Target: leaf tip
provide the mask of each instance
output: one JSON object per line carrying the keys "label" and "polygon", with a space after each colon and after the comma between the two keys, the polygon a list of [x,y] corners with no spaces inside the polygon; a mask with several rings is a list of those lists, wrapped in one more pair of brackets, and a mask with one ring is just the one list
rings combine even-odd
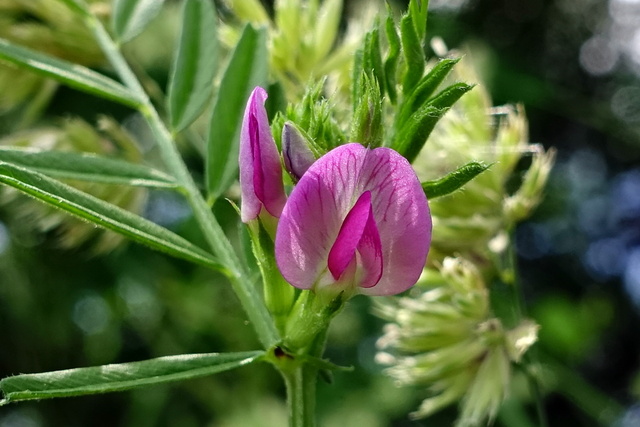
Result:
{"label": "leaf tip", "polygon": [[5,392],[3,388],[3,384],[4,380],[0,380],[0,396],[4,397],[0,400],[0,407],[7,405],[12,402],[11,401],[9,394]]}

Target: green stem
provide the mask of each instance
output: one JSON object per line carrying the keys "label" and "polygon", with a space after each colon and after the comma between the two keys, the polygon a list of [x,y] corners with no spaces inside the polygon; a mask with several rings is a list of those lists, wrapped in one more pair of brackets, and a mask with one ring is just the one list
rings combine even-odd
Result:
{"label": "green stem", "polygon": [[[515,249],[515,238],[514,227],[508,230],[509,238],[509,243],[505,254],[506,258],[501,270],[501,276],[503,280],[509,288],[511,303],[515,312],[516,324],[519,324],[526,315],[526,306],[519,279]],[[539,381],[529,370],[525,368],[529,387],[535,402],[536,411],[539,427],[548,427],[548,421],[545,409]],[[528,351],[524,357],[524,363],[530,367],[538,362],[538,358],[534,348]]]}
{"label": "green stem", "polygon": [[294,355],[292,360],[284,360],[284,363],[274,363],[280,371],[285,381],[287,393],[287,403],[289,414],[289,420],[290,427],[314,427],[316,423],[315,411],[317,382],[319,371],[318,366],[308,362],[305,363],[305,356],[318,359],[322,357],[326,344],[328,327],[318,333],[301,355]]}
{"label": "green stem", "polygon": [[152,130],[159,148],[164,163],[181,185],[207,242],[214,253],[226,267],[226,273],[261,341],[265,348],[270,348],[281,340],[273,320],[264,303],[256,291],[248,270],[240,260],[192,178],[167,128],[149,99],[141,84],[133,72],[120,51],[119,47],[110,36],[100,21],[89,12],[84,2],[72,0],[79,7],[84,9],[82,15],[93,33],[109,61],[124,84],[139,98],[140,104],[139,110]]}
{"label": "green stem", "polygon": [[[551,370],[556,384],[556,390],[566,396],[587,414],[604,426],[612,425],[619,417],[624,408],[617,402],[596,389],[578,374],[559,363],[551,360],[546,356],[542,363]],[[519,320],[526,316],[526,307],[520,285],[513,242],[511,239],[506,255],[505,263],[502,273],[502,278],[511,289],[510,301]],[[523,368],[535,405],[539,426],[544,427],[549,426],[547,415],[544,407],[540,379],[531,371],[530,367],[540,364],[541,357],[538,353],[538,349],[534,347],[524,355]],[[512,240],[514,234],[510,232]]]}
{"label": "green stem", "polygon": [[[135,59],[125,53],[125,59],[140,82],[144,90],[154,104],[157,112],[166,121],[167,114],[165,105],[166,99],[164,92],[158,84]],[[176,138],[182,138],[196,150],[203,158],[206,154],[206,148],[205,143],[202,137],[190,127],[188,127],[179,133],[172,132],[171,135],[173,140],[179,143],[183,141],[177,141]]]}
{"label": "green stem", "polygon": [[310,366],[302,364],[289,371],[283,371],[282,374],[285,381],[287,393],[287,403],[289,414],[289,423],[290,427],[313,427],[316,425],[315,420],[316,385],[317,381],[318,369]]}
{"label": "green stem", "polygon": [[[531,373],[529,369],[527,369],[527,374],[526,375],[531,392],[535,402],[536,413],[540,427],[548,427],[548,420],[546,412],[543,403],[543,399],[540,385],[539,381],[536,376]],[[527,355],[525,357],[525,362],[531,366],[531,361],[534,357]],[[532,349],[528,350],[531,351]]]}

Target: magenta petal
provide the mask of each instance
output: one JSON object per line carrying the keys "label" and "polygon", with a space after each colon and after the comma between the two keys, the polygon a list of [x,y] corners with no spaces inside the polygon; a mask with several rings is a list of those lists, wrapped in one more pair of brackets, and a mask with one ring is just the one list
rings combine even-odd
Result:
{"label": "magenta petal", "polygon": [[328,258],[331,248],[336,240],[344,219],[353,205],[355,184],[353,177],[361,167],[363,156],[354,143],[335,149],[318,159],[302,177],[291,193],[278,223],[275,242],[275,251],[277,264],[285,279],[294,286],[303,289],[309,289],[320,282],[330,283],[335,281],[328,270]]}
{"label": "magenta petal", "polygon": [[372,210],[371,203],[371,193],[368,190],[361,195],[347,215],[340,229],[337,237],[329,253],[328,260],[328,267],[335,280],[339,279],[351,261],[354,259],[356,250],[362,238]]}
{"label": "magenta petal", "polygon": [[[414,285],[423,270],[431,238],[431,219],[427,201],[419,181],[409,162],[396,152],[387,148],[368,149],[359,144],[352,143],[338,147],[317,160],[302,177],[292,192],[280,218],[276,235],[276,260],[285,279],[295,286],[303,289],[329,285],[335,281],[334,273],[338,273],[342,267],[350,251],[345,250],[329,262],[329,255],[337,240],[346,218],[364,193],[370,191],[372,220],[367,219],[355,247],[357,266],[356,281],[362,293],[373,295],[390,295],[399,293]],[[344,248],[353,246],[345,243]]]}
{"label": "magenta petal", "polygon": [[370,151],[361,171],[360,182],[363,190],[370,190],[372,194],[372,204],[382,246],[383,274],[375,286],[360,291],[369,295],[392,295],[405,291],[416,283],[424,267],[431,240],[431,217],[426,197],[419,181],[410,163],[394,150],[387,148],[378,148]]}
{"label": "magenta petal", "polygon": [[[369,288],[375,286],[379,281],[382,276],[383,270],[382,245],[379,232],[373,214],[373,210],[370,209],[365,228],[357,248],[360,258],[361,268],[362,268],[359,286],[363,288]],[[368,190],[364,194],[370,193]]]}
{"label": "magenta petal", "polygon": [[264,184],[265,186],[265,179],[262,167],[262,160],[260,142],[259,128],[256,116],[252,115],[249,118],[250,145],[253,167],[253,175],[252,179],[253,183],[253,190],[256,196],[259,201],[264,201],[265,197]]}
{"label": "magenta petal", "polygon": [[240,170],[240,181],[242,194],[241,215],[242,221],[246,222],[257,218],[263,205],[272,216],[279,217],[286,200],[282,179],[282,173],[279,155],[270,129],[267,115],[264,105],[267,98],[267,92],[260,87],[256,87],[249,98],[245,112],[241,132],[239,162]]}

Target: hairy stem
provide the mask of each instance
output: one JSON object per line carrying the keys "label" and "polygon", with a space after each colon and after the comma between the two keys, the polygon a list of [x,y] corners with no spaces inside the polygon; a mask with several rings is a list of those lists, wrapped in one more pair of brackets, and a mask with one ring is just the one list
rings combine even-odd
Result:
{"label": "hairy stem", "polygon": [[289,371],[282,371],[286,386],[287,394],[287,404],[289,412],[289,423],[290,427],[313,427],[316,425],[315,420],[315,402],[317,375],[317,368],[303,364]]}

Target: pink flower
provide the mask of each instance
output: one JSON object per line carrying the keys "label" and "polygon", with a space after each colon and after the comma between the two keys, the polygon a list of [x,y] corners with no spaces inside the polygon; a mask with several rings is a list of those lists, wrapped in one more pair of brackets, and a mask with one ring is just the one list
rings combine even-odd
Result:
{"label": "pink flower", "polygon": [[292,285],[301,289],[317,289],[337,284],[340,289],[358,289],[362,293],[370,295],[393,295],[406,290],[416,283],[424,267],[431,239],[431,218],[427,200],[420,183],[408,161],[396,152],[388,148],[368,149],[358,143],[351,143],[334,149],[319,159],[307,170],[293,190],[279,220],[275,243],[276,261],[283,276]]}
{"label": "pink flower", "polygon": [[246,223],[257,218],[263,206],[272,217],[279,217],[286,202],[286,198],[282,181],[282,172],[279,155],[270,129],[267,115],[264,105],[268,95],[262,87],[256,87],[251,94],[246,107],[241,133],[239,157],[240,178],[242,202],[241,207],[241,220]]}

